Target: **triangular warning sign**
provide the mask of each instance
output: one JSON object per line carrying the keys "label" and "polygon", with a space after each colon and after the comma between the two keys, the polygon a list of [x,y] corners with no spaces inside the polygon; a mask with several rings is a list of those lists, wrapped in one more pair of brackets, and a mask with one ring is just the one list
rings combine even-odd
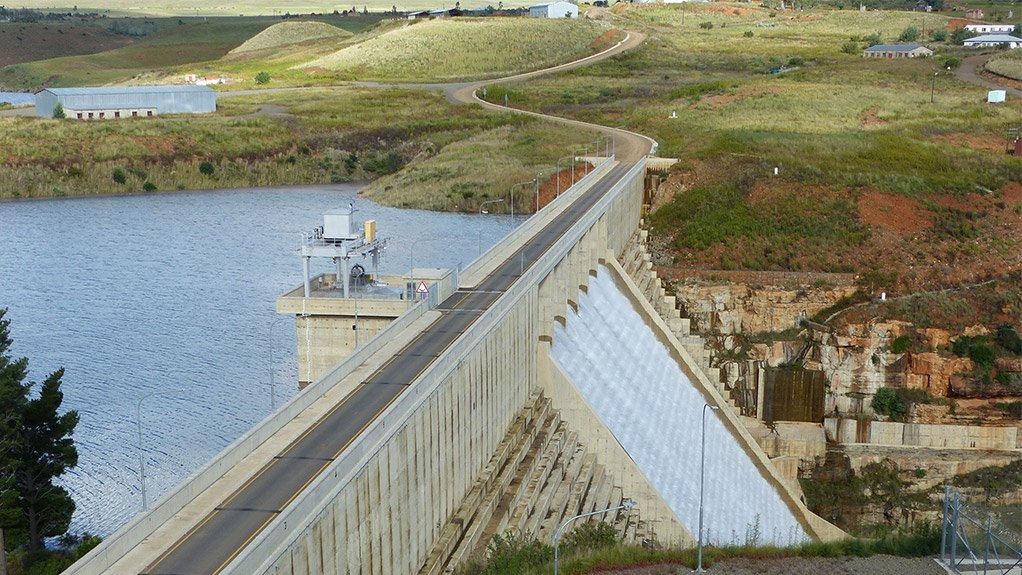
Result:
{"label": "triangular warning sign", "polygon": [[420,281],[418,285],[415,290],[417,294],[428,294],[429,292],[428,288],[425,283],[424,281]]}

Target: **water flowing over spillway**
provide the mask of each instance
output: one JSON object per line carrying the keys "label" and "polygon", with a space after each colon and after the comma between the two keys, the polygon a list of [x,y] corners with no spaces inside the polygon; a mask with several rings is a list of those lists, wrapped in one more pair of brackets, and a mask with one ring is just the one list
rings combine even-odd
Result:
{"label": "water flowing over spillway", "polygon": [[[601,266],[598,277],[591,278],[587,293],[580,293],[577,314],[569,313],[566,328],[556,323],[552,351],[553,359],[565,371],[596,414],[611,431],[693,536],[698,532],[700,452],[700,420],[705,400],[617,285],[608,269]],[[788,545],[805,541],[809,538],[772,483],[765,479],[716,412],[707,410],[704,503],[704,540],[716,544],[739,544],[750,543]]]}

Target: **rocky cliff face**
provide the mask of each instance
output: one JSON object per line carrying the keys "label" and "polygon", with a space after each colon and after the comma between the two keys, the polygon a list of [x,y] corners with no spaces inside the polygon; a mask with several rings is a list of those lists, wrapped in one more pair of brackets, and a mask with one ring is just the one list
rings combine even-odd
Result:
{"label": "rocky cliff face", "polygon": [[[998,358],[995,364],[996,371],[1007,375],[998,382],[979,376],[973,360],[948,353],[956,337],[988,335],[988,330],[982,325],[967,327],[958,334],[936,328],[917,328],[908,322],[876,319],[832,329],[818,324],[803,324],[802,320],[855,293],[855,286],[816,288],[755,287],[742,284],[710,285],[704,282],[681,282],[674,289],[684,317],[690,318],[693,328],[706,338],[712,365],[719,368],[722,382],[740,405],[754,404],[759,367],[803,361],[806,368],[824,372],[829,382],[825,411],[846,414],[872,414],[870,403],[875,393],[882,387],[922,390],[935,397],[986,398],[1020,395],[1018,381],[1022,381],[1022,358]],[[930,408],[911,411],[908,415],[917,423],[937,423],[948,420],[947,406],[940,415]],[[765,342],[752,338],[765,332],[787,332],[788,339]],[[798,333],[791,330],[804,325]]]}
{"label": "rocky cliff face", "polygon": [[801,319],[812,316],[844,297],[852,295],[856,288],[852,286],[825,288],[814,288],[807,286],[797,289],[789,289],[774,287],[753,287],[743,284],[707,285],[700,283],[684,283],[676,286],[676,295],[682,306],[682,315],[692,320],[693,329],[701,333],[730,334],[753,334],[765,332],[779,332],[798,327]]}

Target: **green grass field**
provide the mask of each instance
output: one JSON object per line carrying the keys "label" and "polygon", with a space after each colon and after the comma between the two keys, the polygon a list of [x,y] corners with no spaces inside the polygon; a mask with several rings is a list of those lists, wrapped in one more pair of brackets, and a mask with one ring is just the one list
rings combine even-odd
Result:
{"label": "green grass field", "polygon": [[[1002,198],[1005,183],[1022,181],[1022,160],[1004,154],[1006,129],[1017,124],[1022,102],[1014,99],[999,107],[984,104],[985,89],[958,81],[942,67],[946,56],[962,57],[962,48],[925,40],[931,31],[945,28],[946,16],[925,13],[819,10],[784,13],[741,4],[712,3],[665,6],[632,6],[620,13],[634,28],[650,30],[648,42],[641,49],[586,69],[488,90],[491,101],[502,101],[506,93],[512,105],[631,129],[653,136],[661,145],[659,155],[681,158],[677,173],[680,190],[650,217],[656,233],[672,240],[677,264],[729,269],[830,271],[859,271],[875,267],[900,268],[907,283],[939,282],[950,275],[937,271],[941,264],[954,260],[965,268],[977,262],[1005,261],[1019,244],[1015,233],[1002,234],[1001,207],[983,208],[968,195],[991,189],[990,203],[1011,208]],[[878,231],[862,214],[864,198],[928,206],[923,217],[935,222],[902,239]],[[893,42],[909,26],[920,30],[925,43],[938,50],[933,59],[873,60],[861,57],[865,36],[879,34],[882,41]],[[768,72],[783,65],[788,70],[777,75]]]}
{"label": "green grass field", "polygon": [[[99,85],[115,83],[144,84],[179,81],[182,74],[227,75],[236,74],[235,80],[251,83],[252,76],[263,68],[280,71],[285,77],[290,66],[338,49],[351,34],[359,33],[378,24],[382,17],[378,15],[347,17],[329,15],[316,18],[315,22],[341,29],[339,34],[304,41],[296,45],[274,47],[233,55],[229,53],[272,26],[281,24],[280,18],[178,18],[126,21],[153,23],[156,32],[143,37],[126,40],[127,45],[102,52],[40,60],[0,68],[0,89],[15,90],[35,90],[42,86],[66,86]],[[317,83],[315,78],[305,73],[289,75],[297,85]],[[248,66],[253,60],[257,65]]]}
{"label": "green grass field", "polygon": [[361,79],[392,81],[447,81],[471,78],[502,76],[545,67],[587,55],[595,50],[596,42],[609,27],[596,22],[581,20],[549,20],[522,18],[487,17],[483,18],[457,18],[407,22],[376,36],[302,65],[309,68],[319,68],[349,73]]}
{"label": "green grass field", "polygon": [[310,42],[326,38],[346,38],[352,36],[352,33],[342,29],[322,22],[308,21],[294,21],[275,24],[257,34],[229,52],[231,55],[263,50],[275,50],[283,47]]}
{"label": "green grass field", "polygon": [[997,55],[985,64],[986,69],[997,74],[1017,80],[1022,80],[1022,51],[1016,50],[1009,50],[1003,54]]}
{"label": "green grass field", "polygon": [[230,90],[253,88],[255,75],[265,71],[272,78],[266,87],[332,85],[353,80],[434,82],[507,75],[565,62],[605,48],[610,38],[607,25],[586,20],[558,21],[523,18],[468,18],[410,21],[378,15],[329,16],[298,22],[282,22],[274,18],[192,18],[146,20],[157,32],[129,41],[128,45],[98,53],[47,59],[0,68],[0,90],[34,90],[44,86],[175,83],[185,74],[224,77]]}
{"label": "green grass field", "polygon": [[[452,105],[435,91],[334,88],[221,99],[218,114],[205,116],[171,116],[107,122],[86,122],[0,117],[0,149],[5,150],[5,162],[0,167],[0,198],[16,198],[135,193],[148,191],[345,182],[379,178],[413,165],[396,179],[382,178],[372,188],[371,196],[389,204],[474,212],[485,198],[506,193],[505,183],[546,170],[571,142],[590,138],[585,132],[568,132],[531,117],[487,113],[479,107]],[[459,170],[461,177],[446,181],[444,170]],[[204,174],[200,168],[207,161],[213,168],[213,175]],[[124,183],[114,182],[117,171],[124,173]]]}

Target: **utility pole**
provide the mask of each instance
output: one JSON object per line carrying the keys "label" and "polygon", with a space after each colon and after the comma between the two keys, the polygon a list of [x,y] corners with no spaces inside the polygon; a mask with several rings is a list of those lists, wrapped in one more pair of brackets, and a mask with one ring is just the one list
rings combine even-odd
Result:
{"label": "utility pole", "polygon": [[0,528],[0,575],[8,575],[6,555],[5,548],[5,544],[4,533],[2,528]]}

